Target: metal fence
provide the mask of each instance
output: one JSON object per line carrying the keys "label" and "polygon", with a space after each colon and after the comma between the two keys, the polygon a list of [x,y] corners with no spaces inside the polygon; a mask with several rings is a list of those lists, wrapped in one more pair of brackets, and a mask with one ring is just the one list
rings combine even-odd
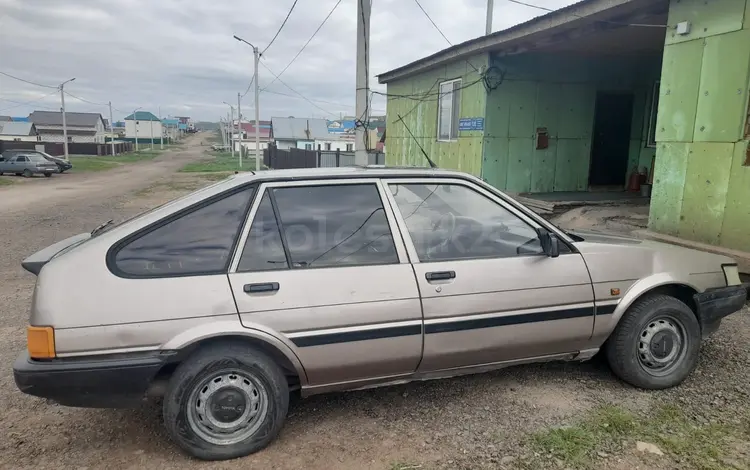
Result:
{"label": "metal fence", "polygon": [[[351,166],[355,166],[355,153],[351,152],[316,150],[308,150],[293,148],[285,151],[272,146],[264,150],[264,165],[273,169],[316,168],[330,168]],[[381,152],[370,152],[368,155],[368,165],[385,165],[385,154]]]}

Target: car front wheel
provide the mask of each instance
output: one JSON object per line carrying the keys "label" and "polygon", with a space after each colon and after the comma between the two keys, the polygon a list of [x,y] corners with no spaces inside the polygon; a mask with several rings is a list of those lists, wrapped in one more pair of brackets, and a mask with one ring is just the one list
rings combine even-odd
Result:
{"label": "car front wheel", "polygon": [[244,456],[262,449],[272,441],[280,431],[288,411],[289,393],[287,381],[280,367],[265,354],[241,342],[229,342],[210,345],[199,350],[178,366],[171,378],[163,404],[165,426],[171,438],[190,455],[203,460],[224,460]]}
{"label": "car front wheel", "polygon": [[664,389],[678,385],[684,381],[697,365],[701,339],[701,329],[695,314],[686,304],[675,298],[665,295],[654,295],[639,300],[628,309],[607,342],[606,351],[608,361],[614,373],[624,381],[638,387],[649,389]]}
{"label": "car front wheel", "polygon": [[47,177],[51,177],[51,173],[47,172],[43,174],[45,175],[43,176]]}

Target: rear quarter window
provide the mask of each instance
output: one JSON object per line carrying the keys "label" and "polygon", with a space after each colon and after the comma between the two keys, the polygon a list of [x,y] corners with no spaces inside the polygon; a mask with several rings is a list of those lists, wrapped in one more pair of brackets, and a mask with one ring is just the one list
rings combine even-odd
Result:
{"label": "rear quarter window", "polygon": [[215,274],[226,272],[242,224],[245,219],[254,188],[248,188],[161,222],[157,222],[154,226],[126,239],[114,248],[109,258],[110,269],[116,274],[125,277],[168,277]]}

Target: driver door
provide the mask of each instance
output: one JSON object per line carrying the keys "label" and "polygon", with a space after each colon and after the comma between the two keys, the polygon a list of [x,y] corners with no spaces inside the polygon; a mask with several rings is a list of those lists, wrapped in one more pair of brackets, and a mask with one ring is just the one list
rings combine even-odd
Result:
{"label": "driver door", "polygon": [[551,258],[543,253],[535,229],[538,223],[480,186],[464,179],[432,179],[423,180],[391,180],[386,182],[390,199],[414,269],[422,300],[424,319],[424,351],[419,370],[425,372],[575,352],[583,348],[592,333],[594,318],[594,307],[591,280],[582,256],[561,241],[559,258]]}

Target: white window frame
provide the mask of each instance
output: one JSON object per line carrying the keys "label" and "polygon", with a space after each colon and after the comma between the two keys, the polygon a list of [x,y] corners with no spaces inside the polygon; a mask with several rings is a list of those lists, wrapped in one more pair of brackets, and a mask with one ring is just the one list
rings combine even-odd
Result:
{"label": "white window frame", "polygon": [[[455,83],[457,82],[461,83],[463,78],[457,78],[455,79],[448,80],[438,83],[437,116],[437,126],[436,133],[438,142],[456,142],[458,139],[458,123],[455,123],[455,130],[456,134],[453,138],[453,120],[456,113],[455,90]],[[440,134],[441,124],[441,102],[444,95],[441,90],[445,84],[451,84],[451,110],[449,120],[449,138],[447,139],[441,138]],[[458,108],[460,114],[460,101],[461,97],[459,92]]]}

